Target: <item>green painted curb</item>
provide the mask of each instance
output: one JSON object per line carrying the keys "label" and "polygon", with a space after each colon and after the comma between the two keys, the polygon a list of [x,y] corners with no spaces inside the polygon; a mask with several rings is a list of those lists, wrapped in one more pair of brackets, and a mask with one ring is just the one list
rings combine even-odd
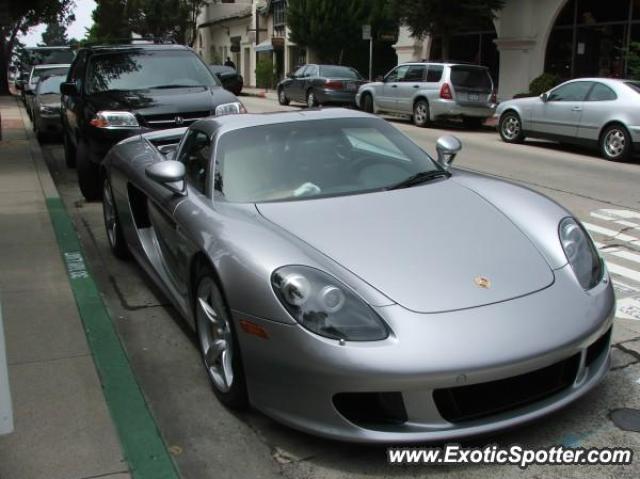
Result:
{"label": "green painted curb", "polygon": [[102,386],[104,395],[119,436],[123,451],[132,475],[136,479],[177,479],[179,476],[133,374],[128,359],[94,281],[86,267],[80,243],[71,220],[60,199],[51,197],[46,200],[49,213],[66,268],[71,286],[93,358]]}

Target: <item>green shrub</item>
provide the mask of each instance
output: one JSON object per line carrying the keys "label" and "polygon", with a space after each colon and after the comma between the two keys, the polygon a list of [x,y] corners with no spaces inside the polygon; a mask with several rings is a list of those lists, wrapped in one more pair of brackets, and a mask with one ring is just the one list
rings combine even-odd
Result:
{"label": "green shrub", "polygon": [[270,89],[274,87],[276,82],[276,76],[273,71],[274,69],[273,64],[271,59],[263,58],[258,61],[256,68],[256,79],[257,87]]}
{"label": "green shrub", "polygon": [[529,90],[532,96],[538,96],[543,93],[548,91],[560,83],[560,79],[557,75],[549,73],[544,73],[532,81],[529,86]]}

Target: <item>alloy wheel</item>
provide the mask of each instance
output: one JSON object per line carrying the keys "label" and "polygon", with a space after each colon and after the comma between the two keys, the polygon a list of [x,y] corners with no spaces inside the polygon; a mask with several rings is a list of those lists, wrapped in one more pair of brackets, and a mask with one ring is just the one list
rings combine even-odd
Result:
{"label": "alloy wheel", "polygon": [[234,380],[233,361],[233,337],[231,327],[224,315],[216,310],[217,306],[214,300],[214,296],[217,289],[213,280],[206,276],[198,285],[196,300],[196,310],[198,325],[198,332],[201,349],[206,369],[216,388],[221,392],[227,392],[231,389]]}
{"label": "alloy wheel", "polygon": [[316,103],[314,92],[310,91],[307,96],[307,104],[308,108],[311,108],[315,107]]}
{"label": "alloy wheel", "polygon": [[502,133],[505,138],[510,141],[515,139],[519,136],[521,127],[519,119],[514,115],[510,115],[502,122]]}
{"label": "alloy wheel", "polygon": [[109,182],[105,179],[103,189],[103,210],[105,225],[109,242],[111,247],[114,248],[117,240],[117,227],[118,229],[117,219],[114,202]]}
{"label": "alloy wheel", "polygon": [[612,158],[616,158],[621,156],[624,153],[626,144],[626,138],[624,132],[618,128],[614,128],[609,131],[606,136],[604,140],[604,148],[607,155]]}
{"label": "alloy wheel", "polygon": [[428,111],[426,106],[422,102],[415,107],[414,114],[415,119],[416,123],[424,124],[427,120]]}

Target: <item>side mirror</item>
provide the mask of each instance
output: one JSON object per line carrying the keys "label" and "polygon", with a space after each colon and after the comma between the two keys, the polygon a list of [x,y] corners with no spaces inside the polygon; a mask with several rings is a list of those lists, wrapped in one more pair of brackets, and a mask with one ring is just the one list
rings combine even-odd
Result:
{"label": "side mirror", "polygon": [[62,95],[70,96],[74,96],[78,94],[78,90],[76,84],[73,82],[63,82],[60,86],[60,91]]}
{"label": "side mirror", "polygon": [[438,158],[438,162],[444,169],[448,170],[454,159],[462,148],[462,144],[458,138],[454,136],[448,135],[437,139],[436,147]]}
{"label": "side mirror", "polygon": [[548,100],[549,96],[547,92],[544,92],[540,97],[542,101],[542,102],[546,103]]}
{"label": "side mirror", "polygon": [[286,74],[286,77],[290,79],[296,78],[294,77],[296,76],[292,73],[290,72]]}
{"label": "side mirror", "polygon": [[185,177],[186,171],[183,163],[173,160],[167,160],[155,163],[145,168],[146,176],[176,194],[184,196],[186,195],[186,190]]}

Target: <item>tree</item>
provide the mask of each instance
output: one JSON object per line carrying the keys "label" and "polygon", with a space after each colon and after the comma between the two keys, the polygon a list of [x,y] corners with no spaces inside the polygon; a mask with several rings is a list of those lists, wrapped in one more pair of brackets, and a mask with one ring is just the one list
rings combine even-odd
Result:
{"label": "tree", "polygon": [[137,3],[133,0],[131,1],[123,0],[96,0],[96,7],[92,13],[93,25],[87,30],[87,42],[92,43],[112,43],[122,39],[131,37],[130,17],[134,8],[132,4]]}
{"label": "tree", "polygon": [[407,26],[414,37],[421,38],[428,34],[442,37],[442,55],[444,60],[449,60],[450,40],[453,34],[470,30],[479,24],[487,23],[495,18],[495,12],[503,8],[505,0],[395,0],[396,11],[400,22]]}
{"label": "tree", "polygon": [[46,29],[42,36],[42,42],[43,46],[63,46],[69,44],[66,31],[67,30],[65,25],[59,22],[53,22],[48,24]]}
{"label": "tree", "polygon": [[287,12],[287,23],[291,32],[290,37],[293,42],[302,47],[309,47],[325,62],[341,64],[343,59],[345,49],[361,39],[362,25],[368,22],[371,6],[373,2],[365,0],[351,0],[347,2],[343,0],[289,0]]}
{"label": "tree", "polygon": [[74,5],[73,0],[22,0],[10,2],[7,7],[7,15],[2,15],[2,24],[0,24],[0,93],[8,93],[7,73],[9,64],[13,56],[19,33],[25,34],[30,28],[42,23],[64,22],[69,16]]}

